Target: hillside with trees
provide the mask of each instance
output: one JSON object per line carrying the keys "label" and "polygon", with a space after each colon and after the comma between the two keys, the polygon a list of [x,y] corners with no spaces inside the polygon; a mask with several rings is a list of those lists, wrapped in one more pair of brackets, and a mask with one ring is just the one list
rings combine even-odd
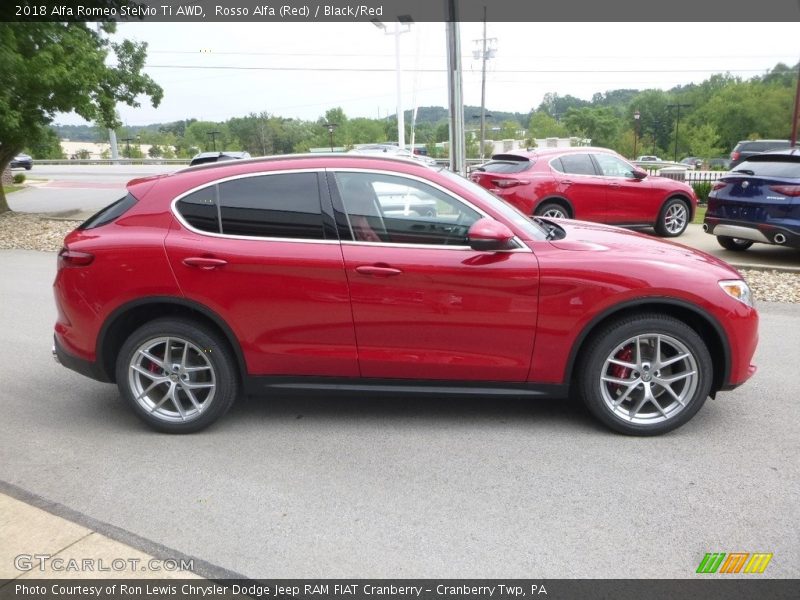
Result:
{"label": "hillside with trees", "polygon": [[[486,110],[487,139],[527,139],[532,146],[534,138],[571,137],[590,138],[594,145],[612,148],[626,156],[632,156],[635,143],[640,154],[655,154],[667,157],[693,155],[707,158],[726,155],[738,140],[764,138],[789,139],[798,66],[778,65],[763,75],[747,79],[717,73],[701,83],[679,86],[666,91],[619,89],[595,93],[590,101],[554,92],[546,94],[540,104],[527,113]],[[351,147],[355,144],[396,141],[396,117],[378,119],[347,116],[342,107],[333,107],[315,121],[293,119],[263,112],[236,117],[220,122],[188,120],[140,127],[122,127],[117,132],[120,139],[135,138],[142,144],[152,145],[151,156],[187,158],[211,148],[245,150],[254,155],[264,155],[307,151],[312,148]],[[441,155],[442,150],[434,145],[448,140],[448,115],[445,107],[418,107],[415,117],[410,110],[405,113],[407,143],[411,141],[413,118],[415,143],[426,144],[431,155]],[[59,138],[106,142],[106,131],[98,126],[55,126],[51,128]],[[467,146],[468,156],[478,156],[477,132],[480,118],[480,107],[465,106],[465,127],[470,133]],[[680,104],[680,124],[676,149],[675,134],[678,108]],[[48,149],[30,148],[35,157]],[[327,123],[336,124],[331,140]],[[637,110],[640,116],[638,123],[633,118]]]}

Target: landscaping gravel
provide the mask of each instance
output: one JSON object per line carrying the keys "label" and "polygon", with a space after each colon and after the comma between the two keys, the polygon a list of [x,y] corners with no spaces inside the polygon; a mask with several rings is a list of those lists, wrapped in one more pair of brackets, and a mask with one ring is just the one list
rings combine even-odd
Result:
{"label": "landscaping gravel", "polygon": [[[80,221],[49,218],[31,214],[8,212],[0,215],[0,249],[23,249],[45,251],[57,251],[61,249],[64,236],[77,226]],[[756,300],[772,302],[800,303],[800,274],[770,270],[739,269],[752,288]]]}

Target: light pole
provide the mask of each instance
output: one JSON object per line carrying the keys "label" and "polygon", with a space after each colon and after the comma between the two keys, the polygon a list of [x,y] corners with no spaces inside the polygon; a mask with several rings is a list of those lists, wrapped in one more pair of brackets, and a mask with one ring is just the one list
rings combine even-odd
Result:
{"label": "light pole", "polygon": [[216,135],[218,135],[222,132],[216,131],[207,132],[207,136],[211,136],[212,140],[212,146],[213,151],[216,151],[216,146],[215,141]]}
{"label": "light pole", "polygon": [[638,135],[638,131],[640,119],[640,113],[638,109],[636,109],[633,114],[634,120],[634,146],[633,159],[636,160],[637,150]]}
{"label": "light pole", "polygon": [[414,21],[410,15],[398,15],[398,21],[394,25],[393,31],[388,31],[385,24],[376,18],[371,20],[376,27],[384,31],[385,35],[395,35],[395,54],[397,106],[396,110],[397,114],[398,132],[398,146],[405,149],[405,132],[404,113],[402,105],[402,75],[400,63],[400,35],[409,32]]}
{"label": "light pole", "polygon": [[[482,43],[482,50],[477,50],[473,52],[474,58],[482,58],[481,102],[480,127],[480,148],[479,155],[481,160],[484,160],[485,121],[486,68],[487,59],[494,58],[497,49],[493,46],[497,43],[497,38],[486,38],[487,7],[483,6],[483,36],[481,40],[474,41]],[[493,45],[487,49],[487,41]]]}
{"label": "light pole", "polygon": [[333,134],[336,127],[338,127],[338,124],[334,123],[326,123],[325,126],[327,127],[329,135],[330,143],[330,148],[331,154],[333,151]]}
{"label": "light pole", "polygon": [[130,142],[135,138],[129,137],[126,138],[123,138],[122,141],[126,142],[126,154],[128,159],[131,159]]}
{"label": "light pole", "polygon": [[679,131],[680,109],[683,108],[691,107],[691,104],[685,104],[677,103],[675,104],[666,105],[668,109],[676,108],[676,125],[675,136],[674,157],[674,161],[677,162],[677,155],[678,141]]}

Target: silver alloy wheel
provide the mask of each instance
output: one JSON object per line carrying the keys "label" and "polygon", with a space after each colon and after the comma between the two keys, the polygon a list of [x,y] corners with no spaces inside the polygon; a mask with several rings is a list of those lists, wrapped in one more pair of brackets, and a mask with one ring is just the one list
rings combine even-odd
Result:
{"label": "silver alloy wheel", "polygon": [[669,206],[664,216],[664,228],[671,234],[676,234],[682,232],[686,227],[688,219],[688,212],[686,207],[683,203],[678,201]]}
{"label": "silver alloy wheel", "polygon": [[216,390],[216,376],[212,365],[203,350],[187,340],[177,337],[159,337],[147,340],[137,348],[132,357],[128,370],[128,380],[134,400],[153,417],[166,422],[185,422],[197,419],[213,402]]}
{"label": "silver alloy wheel", "polygon": [[569,217],[564,210],[560,208],[556,207],[552,207],[542,213],[541,216],[545,217],[565,219]]}
{"label": "silver alloy wheel", "polygon": [[628,422],[638,424],[653,424],[671,419],[684,410],[693,397],[698,386],[699,372],[696,358],[681,341],[671,336],[653,333],[635,336],[618,345],[609,355],[604,364],[599,384],[603,400],[609,410],[616,416]]}

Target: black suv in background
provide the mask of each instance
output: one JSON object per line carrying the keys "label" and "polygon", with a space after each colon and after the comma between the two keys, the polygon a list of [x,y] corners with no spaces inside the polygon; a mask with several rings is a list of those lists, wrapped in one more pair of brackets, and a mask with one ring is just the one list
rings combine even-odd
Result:
{"label": "black suv in background", "polygon": [[776,150],[789,148],[791,143],[787,140],[744,140],[738,142],[730,154],[731,162],[728,169],[732,169],[752,155],[761,153],[770,150]]}

